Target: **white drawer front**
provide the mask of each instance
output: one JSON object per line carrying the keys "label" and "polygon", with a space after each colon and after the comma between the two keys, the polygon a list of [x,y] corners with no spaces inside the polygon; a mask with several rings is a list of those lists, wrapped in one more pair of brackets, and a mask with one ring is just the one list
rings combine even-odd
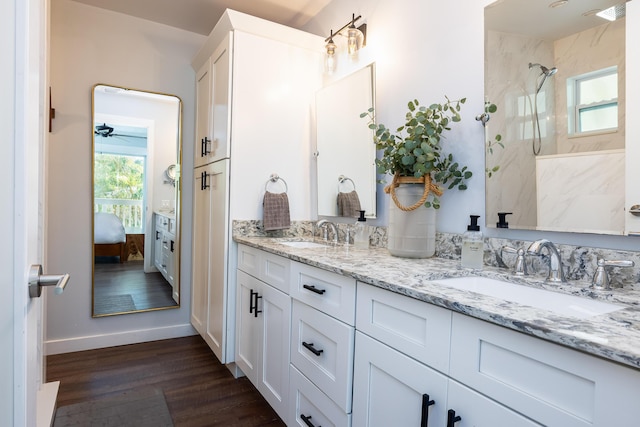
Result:
{"label": "white drawer front", "polygon": [[260,255],[261,251],[255,248],[240,244],[238,246],[238,266],[237,268],[259,279],[260,271]]}
{"label": "white drawer front", "polygon": [[548,342],[459,314],[454,314],[451,347],[451,376],[470,387],[543,424],[570,427],[578,426],[637,425],[640,414],[640,409],[634,400],[640,386],[640,371],[627,368]]}
{"label": "white drawer front", "polygon": [[351,412],[351,399],[354,343],[354,328],[324,314],[304,304],[294,300],[292,314],[292,328],[291,363],[334,401],[346,412]]}
{"label": "white drawer front", "polygon": [[296,262],[291,264],[291,282],[290,295],[295,298],[350,325],[354,325],[355,315],[355,280],[351,278]]}
{"label": "white drawer front", "polygon": [[309,427],[304,421],[305,418],[315,426],[330,427],[347,427],[351,426],[351,415],[347,414],[310,381],[293,366],[291,364],[290,369],[290,404],[289,423],[295,425],[303,427]]}
{"label": "white drawer front", "polygon": [[290,267],[290,259],[267,252],[261,252],[260,267],[260,279],[281,291],[287,294],[289,293]]}
{"label": "white drawer front", "polygon": [[451,324],[451,311],[380,288],[359,282],[357,288],[356,328],[360,331],[383,342],[405,354],[444,373],[448,373],[449,361],[449,351]]}

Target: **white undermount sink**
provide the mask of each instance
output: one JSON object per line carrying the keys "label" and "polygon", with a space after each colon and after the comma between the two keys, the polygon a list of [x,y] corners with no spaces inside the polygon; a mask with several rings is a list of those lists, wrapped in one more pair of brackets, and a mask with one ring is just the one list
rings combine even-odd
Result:
{"label": "white undermount sink", "polygon": [[455,288],[501,299],[508,301],[553,312],[562,315],[584,319],[624,309],[625,307],[611,303],[539,289],[490,278],[474,276],[436,280],[434,282]]}
{"label": "white undermount sink", "polygon": [[327,245],[315,242],[309,241],[283,241],[285,242],[280,242],[280,244],[296,248],[316,248],[327,247]]}

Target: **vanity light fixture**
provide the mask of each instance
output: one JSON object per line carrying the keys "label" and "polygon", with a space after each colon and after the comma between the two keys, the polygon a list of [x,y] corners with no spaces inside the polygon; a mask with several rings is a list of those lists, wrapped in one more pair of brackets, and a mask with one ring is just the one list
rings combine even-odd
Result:
{"label": "vanity light fixture", "polygon": [[335,54],[336,46],[333,40],[333,32],[331,29],[331,34],[325,47],[326,49],[326,69],[328,74],[332,74],[335,70],[336,63],[336,59]]}
{"label": "vanity light fixture", "polygon": [[360,14],[357,18],[354,13],[351,20],[334,33],[332,29],[329,37],[325,39],[326,44],[325,47],[327,56],[326,61],[327,71],[330,73],[334,71],[336,58],[335,56],[337,47],[333,40],[334,35],[341,35],[347,37],[347,51],[350,56],[355,56],[358,50],[364,47],[366,39],[366,23],[356,27],[356,22],[362,18]]}

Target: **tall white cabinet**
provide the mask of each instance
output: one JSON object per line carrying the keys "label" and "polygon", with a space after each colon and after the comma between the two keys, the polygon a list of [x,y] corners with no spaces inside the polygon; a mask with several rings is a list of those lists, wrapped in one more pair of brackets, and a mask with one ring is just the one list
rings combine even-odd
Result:
{"label": "tall white cabinet", "polygon": [[192,63],[196,76],[197,98],[194,183],[192,302],[191,323],[206,341],[221,362],[227,364],[234,361],[235,314],[237,250],[231,238],[232,220],[253,220],[262,218],[262,199],[267,181],[273,172],[287,181],[292,220],[310,218],[311,160],[311,121],[316,90],[321,86],[323,41],[320,37],[227,9]]}

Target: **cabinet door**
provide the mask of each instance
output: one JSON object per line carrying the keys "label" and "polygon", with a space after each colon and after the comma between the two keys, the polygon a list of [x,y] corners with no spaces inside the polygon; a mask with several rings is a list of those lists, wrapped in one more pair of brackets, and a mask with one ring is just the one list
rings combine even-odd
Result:
{"label": "cabinet door", "polygon": [[209,266],[207,312],[208,310],[205,339],[214,353],[222,363],[227,363],[227,356],[233,357],[234,349],[233,345],[228,349],[231,354],[227,353],[227,345],[228,304],[230,287],[227,286],[228,245],[228,182],[227,167],[228,160],[214,162],[206,167],[211,171],[206,183],[210,186],[210,198],[209,202],[210,218],[208,241],[209,252],[207,262]]}
{"label": "cabinet door", "polygon": [[289,353],[291,314],[291,304],[289,296],[271,286],[263,283],[258,304],[259,316],[262,320],[260,325],[261,333],[260,361],[258,366],[258,381],[256,387],[279,416],[286,422],[288,414],[289,386]]}
{"label": "cabinet door", "polygon": [[204,167],[194,169],[193,221],[192,262],[191,319],[191,323],[201,336],[205,337],[205,328],[207,320],[207,313],[209,265],[209,231],[211,216],[210,206],[211,188],[203,184],[203,178],[207,182],[204,173],[210,174],[210,170]]}
{"label": "cabinet door", "polygon": [[232,49],[232,39],[229,33],[214,52],[211,58],[212,89],[211,93],[212,99],[212,133],[213,137],[208,155],[211,161],[216,161],[221,159],[230,157],[230,136],[229,132],[231,116],[230,104],[232,67],[231,55]]}
{"label": "cabinet door", "polygon": [[212,100],[211,87],[211,61],[209,60],[197,71],[196,76],[196,129],[194,153],[194,167],[199,167],[211,162],[210,155],[210,150],[212,138],[211,129]]}
{"label": "cabinet door", "polygon": [[235,362],[251,382],[255,385],[257,381],[258,370],[257,365],[259,342],[258,332],[260,331],[259,324],[262,317],[258,318],[255,306],[257,297],[261,287],[261,283],[255,278],[242,271],[237,270],[236,299],[236,343]]}
{"label": "cabinet door", "polygon": [[161,272],[163,272],[163,266],[162,268],[163,260],[163,244],[164,234],[161,229],[156,228],[154,235],[155,239],[154,244],[154,264],[157,269]]}
{"label": "cabinet door", "polygon": [[450,380],[449,385],[447,407],[447,413],[450,409],[455,412],[450,417],[460,417],[459,421],[452,423],[452,427],[463,427],[467,426],[482,427],[530,427],[541,426],[541,424],[536,423],[484,396],[454,381]]}
{"label": "cabinet door", "polygon": [[384,427],[393,426],[421,426],[438,427],[446,425],[447,378],[431,369],[387,346],[357,331],[356,333],[352,420],[354,426]]}

